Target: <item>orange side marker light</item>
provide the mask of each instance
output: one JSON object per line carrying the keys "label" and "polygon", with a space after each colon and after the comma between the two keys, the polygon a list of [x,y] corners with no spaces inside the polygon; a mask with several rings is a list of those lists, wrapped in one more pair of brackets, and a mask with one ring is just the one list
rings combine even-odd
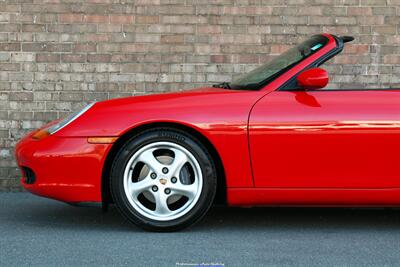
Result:
{"label": "orange side marker light", "polygon": [[117,137],[90,137],[86,140],[88,140],[88,143],[95,144],[110,144],[114,143],[117,139]]}
{"label": "orange side marker light", "polygon": [[46,130],[43,129],[39,130],[35,133],[32,136],[32,138],[36,140],[40,140],[50,135],[50,133]]}

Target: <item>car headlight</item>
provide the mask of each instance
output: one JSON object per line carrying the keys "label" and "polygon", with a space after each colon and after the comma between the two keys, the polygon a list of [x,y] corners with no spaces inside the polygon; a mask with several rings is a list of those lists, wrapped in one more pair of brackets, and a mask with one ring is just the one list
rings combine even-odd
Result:
{"label": "car headlight", "polygon": [[91,108],[95,103],[96,102],[93,102],[82,109],[78,111],[73,113],[56,123],[46,128],[44,128],[35,133],[32,137],[32,138],[37,139],[41,139],[47,136],[55,133],[65,127],[72,122],[78,118]]}

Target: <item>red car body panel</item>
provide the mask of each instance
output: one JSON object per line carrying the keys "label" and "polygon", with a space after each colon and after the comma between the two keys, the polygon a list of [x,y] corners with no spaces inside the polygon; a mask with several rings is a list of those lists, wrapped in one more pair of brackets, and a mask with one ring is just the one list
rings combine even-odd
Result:
{"label": "red car body panel", "polygon": [[113,144],[91,144],[87,142],[87,137],[119,137],[140,126],[153,123],[173,123],[192,128],[209,140],[216,150],[223,164],[227,188],[227,202],[231,205],[400,205],[400,163],[396,154],[400,147],[400,91],[321,91],[291,92],[279,91],[279,88],[315,61],[337,48],[337,43],[332,36],[325,34],[329,41],[325,46],[278,77],[259,91],[229,90],[218,88],[202,88],[184,92],[117,99],[99,102],[67,126],[54,134],[41,140],[34,140],[31,133],[17,144],[16,153],[18,165],[33,169],[38,179],[34,184],[26,184],[23,176],[22,183],[26,189],[36,194],[68,202],[102,202],[102,176],[104,164]]}
{"label": "red car body panel", "polygon": [[51,136],[39,141],[32,140],[31,133],[17,144],[16,151],[19,166],[30,167],[35,173],[38,181],[33,184],[28,184],[24,182],[24,176],[21,180],[25,189],[35,194],[67,202],[101,202],[101,176],[105,158],[112,144],[89,144],[86,137],[61,137]]}
{"label": "red car body panel", "polygon": [[278,91],[272,93],[265,97],[256,104],[252,111],[249,124],[250,146],[255,187],[296,188],[390,188],[400,187],[400,159],[397,155],[400,150],[400,91],[325,91],[291,92]]}

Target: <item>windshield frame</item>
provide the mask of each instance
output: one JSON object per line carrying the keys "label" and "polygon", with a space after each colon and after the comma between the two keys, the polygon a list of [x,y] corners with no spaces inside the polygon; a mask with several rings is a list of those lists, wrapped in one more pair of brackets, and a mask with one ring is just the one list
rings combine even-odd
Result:
{"label": "windshield frame", "polygon": [[[261,90],[281,77],[286,73],[300,65],[304,62],[312,61],[308,65],[317,60],[325,54],[332,50],[332,44],[331,46],[332,40],[337,39],[333,35],[325,34],[317,34],[319,35],[314,35],[301,43],[289,49],[292,49],[297,47],[313,38],[320,38],[325,41],[321,48],[316,49],[316,51],[296,61],[280,70],[258,83],[243,85],[235,85],[234,83],[230,83],[230,89],[237,90],[242,90],[257,91]],[[270,64],[270,61],[258,67],[260,68],[265,65]],[[277,58],[281,57],[285,52],[280,55]],[[336,47],[336,41],[334,46]]]}

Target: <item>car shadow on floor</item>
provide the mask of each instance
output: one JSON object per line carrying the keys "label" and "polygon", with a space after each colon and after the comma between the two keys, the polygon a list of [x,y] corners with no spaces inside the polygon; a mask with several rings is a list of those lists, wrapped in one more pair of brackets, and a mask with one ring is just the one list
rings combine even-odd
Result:
{"label": "car shadow on floor", "polygon": [[[303,230],[322,231],[339,230],[396,229],[400,230],[400,209],[368,208],[276,208],[271,207],[243,208],[231,208],[219,206],[214,206],[200,222],[193,227],[185,231],[203,232],[210,231],[241,231],[245,230],[258,231]],[[8,222],[14,225],[22,224],[33,227],[50,227],[68,229],[141,232],[139,228],[133,226],[121,216],[115,206],[111,205],[108,212],[102,213],[100,206],[75,207],[62,203],[43,199],[38,202],[33,201],[18,205],[8,211],[3,209],[0,213]]]}
{"label": "car shadow on floor", "polygon": [[325,208],[307,207],[264,207],[242,208],[231,208],[215,207],[209,213],[202,222],[198,225],[196,230],[204,230],[207,228],[234,230],[250,229],[255,231],[278,230],[314,230],[316,231],[345,230],[382,229],[396,229],[400,230],[400,209],[390,208],[335,208],[329,207]]}

